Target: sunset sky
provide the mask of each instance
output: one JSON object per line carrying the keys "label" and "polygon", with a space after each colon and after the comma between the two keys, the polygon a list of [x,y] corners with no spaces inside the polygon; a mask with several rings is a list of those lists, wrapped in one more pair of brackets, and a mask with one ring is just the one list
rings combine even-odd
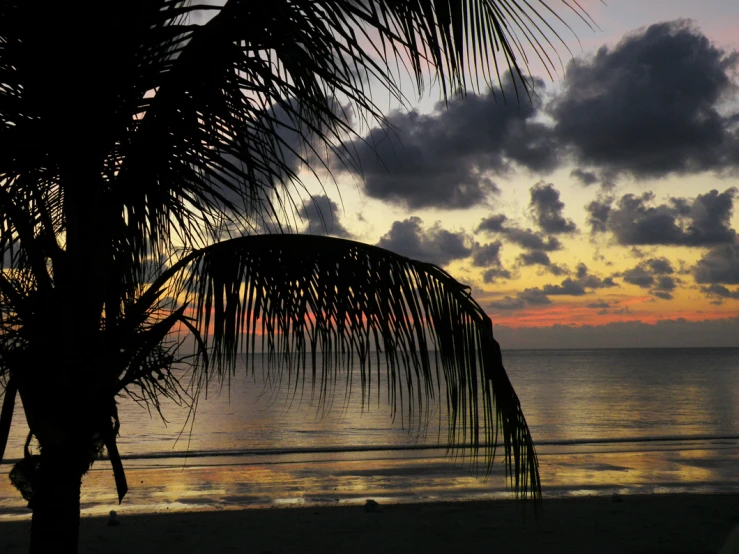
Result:
{"label": "sunset sky", "polygon": [[[615,0],[606,5],[594,1],[583,4],[600,28],[591,30],[572,21],[580,42],[563,34],[575,57],[562,50],[563,65],[552,81],[540,65],[531,64],[538,97],[516,104],[509,79],[504,84],[507,101],[484,90],[440,105],[438,90],[433,89],[403,112],[388,102],[388,119],[395,133],[365,128],[352,145],[362,167],[363,179],[335,164],[336,185],[325,184],[329,200],[317,189],[315,202],[331,215],[331,234],[353,238],[443,266],[460,281],[471,286],[476,299],[492,318],[503,348],[621,346],[739,346],[739,242],[737,238],[739,178],[739,4],[734,0]],[[302,221],[318,234],[323,230],[315,209],[308,203]],[[303,174],[309,186],[313,177]]]}

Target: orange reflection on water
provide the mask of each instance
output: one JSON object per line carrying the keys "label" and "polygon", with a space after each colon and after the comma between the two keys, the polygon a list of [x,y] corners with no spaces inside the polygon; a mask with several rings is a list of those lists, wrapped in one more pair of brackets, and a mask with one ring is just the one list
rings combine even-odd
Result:
{"label": "orange reflection on water", "polygon": [[[498,464],[489,479],[476,476],[463,464],[450,462],[438,451],[406,457],[396,452],[314,454],[307,459],[294,455],[255,460],[239,458],[201,459],[198,464],[159,467],[135,461],[127,472],[130,490],[122,505],[118,507],[111,470],[104,461],[84,478],[82,499],[83,514],[102,514],[114,508],[121,513],[227,509],[287,505],[361,503],[370,498],[383,502],[396,502],[474,499],[511,496],[505,486],[502,465]],[[630,443],[599,445],[546,445],[539,448],[540,466],[545,496],[682,491],[704,492],[739,491],[739,476],[734,469],[739,461],[739,441],[660,442],[649,445]],[[27,517],[30,513],[19,495],[0,477],[0,518]]]}

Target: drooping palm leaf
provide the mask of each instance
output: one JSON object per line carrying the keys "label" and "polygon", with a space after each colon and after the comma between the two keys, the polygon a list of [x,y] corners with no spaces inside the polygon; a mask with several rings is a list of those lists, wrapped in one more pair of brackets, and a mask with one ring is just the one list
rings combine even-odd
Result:
{"label": "drooping palm leaf", "polygon": [[362,401],[367,402],[371,393],[373,372],[386,371],[391,410],[404,410],[413,419],[444,388],[449,418],[448,446],[469,445],[484,452],[486,462],[492,464],[496,444],[502,439],[507,467],[511,470],[516,492],[539,492],[538,468],[532,440],[517,397],[505,373],[491,321],[465,288],[438,266],[411,260],[380,248],[348,240],[304,235],[266,235],[232,239],[191,254],[193,260],[189,273],[179,281],[178,288],[194,311],[192,318],[211,355],[211,378],[222,378],[239,353],[263,352],[277,381],[302,388],[307,382],[318,394],[319,403],[327,401],[339,371],[351,371],[355,360],[360,372]]}

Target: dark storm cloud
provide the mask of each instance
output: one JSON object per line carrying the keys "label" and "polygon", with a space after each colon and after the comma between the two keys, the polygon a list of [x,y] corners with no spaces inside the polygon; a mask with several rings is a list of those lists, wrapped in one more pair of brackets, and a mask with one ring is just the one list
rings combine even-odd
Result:
{"label": "dark storm cloud", "polygon": [[[483,203],[498,189],[489,177],[489,173],[505,174],[513,164],[536,171],[549,171],[557,165],[558,148],[549,127],[531,120],[538,112],[538,99],[534,105],[523,97],[520,104],[514,100],[503,103],[500,89],[482,96],[472,93],[449,100],[448,104],[439,103],[431,114],[421,114],[414,111],[406,114],[395,112],[387,117],[388,129],[373,128],[363,140],[356,140],[347,145],[347,155],[352,157],[360,168],[368,196],[413,208],[430,207],[465,208]],[[506,98],[516,99],[510,78],[506,77],[503,82]],[[544,85],[539,81],[536,85],[540,90]]]}
{"label": "dark storm cloud", "polygon": [[[523,229],[514,224],[509,226],[507,217],[502,214],[496,214],[483,219],[476,227],[475,232],[483,232],[487,234],[495,234],[502,238],[519,246],[525,250],[517,259],[519,265],[526,266],[539,265],[545,267],[554,275],[560,275],[568,272],[565,268],[552,262],[547,253],[562,249],[562,243],[553,235],[546,236],[542,233],[528,229]],[[548,185],[543,187],[536,186],[530,190],[532,197],[530,207],[534,216],[539,222],[542,227],[546,226],[552,229],[565,229],[570,223],[561,217],[561,210],[564,206],[559,200],[559,193]]]}
{"label": "dark storm cloud", "polygon": [[493,283],[497,282],[501,279],[510,279],[512,276],[510,271],[506,269],[494,267],[486,270],[482,273],[482,278],[483,282],[488,283]]}
{"label": "dark storm cloud", "polygon": [[305,232],[311,234],[325,234],[347,238],[352,236],[345,228],[340,221],[340,211],[336,203],[325,195],[318,195],[304,202],[303,208],[300,209],[299,216],[307,225]]}
{"label": "dark storm cloud", "polygon": [[532,266],[537,265],[545,268],[553,275],[558,276],[570,273],[568,269],[564,266],[552,262],[549,256],[545,251],[539,250],[531,250],[533,251],[524,252],[518,256],[517,261],[518,265],[523,266]]}
{"label": "dark storm cloud", "polygon": [[649,288],[654,282],[654,276],[650,274],[647,270],[640,266],[624,271],[622,277],[625,282],[644,288]]}
{"label": "dark storm cloud", "polygon": [[582,284],[570,278],[565,278],[560,285],[555,285],[547,284],[542,288],[542,292],[547,295],[559,295],[580,296],[585,294],[585,289]]}
{"label": "dark storm cloud", "polygon": [[482,278],[483,282],[488,283],[494,283],[502,279],[510,279],[512,276],[510,271],[503,268],[494,267],[484,271],[482,274]]}
{"label": "dark storm cloud", "polygon": [[576,168],[571,171],[570,175],[578,180],[585,186],[589,186],[595,184],[599,181],[598,177],[595,173],[591,171],[587,171],[580,168]]}
{"label": "dark storm cloud", "polygon": [[656,278],[656,281],[654,289],[658,291],[671,291],[675,289],[677,285],[675,280],[673,277],[665,275],[661,275]]}
{"label": "dark storm cloud", "polygon": [[594,289],[609,288],[617,286],[611,277],[602,278],[590,273],[587,267],[584,263],[579,263],[577,267],[576,274],[575,276],[578,283],[587,288]]}
{"label": "dark storm cloud", "polygon": [[591,227],[591,234],[601,233],[607,231],[607,223],[611,210],[611,206],[612,200],[608,200],[602,201],[593,201],[586,206],[586,210],[588,213],[588,222]]}
{"label": "dark storm cloud", "polygon": [[496,214],[482,220],[476,229],[476,232],[488,232],[490,233],[503,232],[506,222],[508,218],[503,214]]}
{"label": "dark storm cloud", "polygon": [[527,304],[534,305],[547,305],[552,303],[545,292],[540,289],[536,288],[527,288],[522,292],[518,293],[518,298],[525,301]]}
{"label": "dark storm cloud", "polygon": [[381,247],[411,258],[439,265],[445,265],[455,260],[468,257],[473,254],[473,247],[468,236],[463,232],[452,232],[442,228],[438,222],[430,228],[424,228],[422,220],[416,216],[402,221],[395,221],[392,225],[390,231],[381,238],[377,245]]}
{"label": "dark storm cloud", "polygon": [[707,287],[701,287],[701,291],[708,297],[716,297],[730,299],[739,299],[739,288],[732,291],[723,285],[713,284]]}
{"label": "dark storm cloud", "polygon": [[574,222],[563,217],[562,212],[565,206],[560,199],[560,194],[551,183],[539,182],[530,189],[530,194],[531,198],[529,208],[535,221],[544,232],[550,234],[564,234],[576,231],[576,226]]}
{"label": "dark storm cloud", "polygon": [[484,219],[480,223],[476,228],[474,232],[484,232],[490,234],[499,234],[504,237],[509,241],[514,243],[527,250],[539,250],[549,252],[562,249],[562,244],[556,237],[550,236],[546,237],[539,233],[530,229],[523,229],[515,225],[511,226],[505,224],[508,220],[506,216],[502,214],[497,214]]}
{"label": "dark storm cloud", "polygon": [[703,257],[699,260],[693,270],[695,281],[700,284],[709,284],[713,283],[718,284],[739,284],[739,244],[735,243],[716,246],[705,253]]}
{"label": "dark storm cloud", "polygon": [[481,245],[474,243],[472,250],[472,266],[488,268],[482,273],[482,278],[485,283],[491,283],[496,282],[501,279],[510,279],[511,275],[510,271],[504,268],[501,261],[500,256],[502,245],[502,241],[494,241],[494,242]]}
{"label": "dark storm cloud", "polygon": [[555,276],[559,276],[564,275],[569,273],[568,267],[561,265],[556,264],[552,262],[547,268],[550,273]]}
{"label": "dark storm cloud", "polygon": [[502,233],[509,241],[519,245],[523,248],[531,250],[540,250],[548,252],[559,250],[562,248],[561,242],[555,237],[550,236],[545,238],[540,234],[529,229],[511,228],[507,228]]}
{"label": "dark storm cloud", "polygon": [[556,121],[555,130],[558,139],[571,146],[584,165],[631,173],[638,178],[660,177],[672,173],[696,172],[736,167],[739,142],[733,130],[731,116],[723,117],[716,108],[719,102],[734,90],[730,75],[737,65],[737,56],[717,48],[688,21],[674,21],[656,24],[626,36],[613,49],[603,46],[590,60],[574,60],[568,64],[563,91],[547,108]]}
{"label": "dark storm cloud", "polygon": [[490,308],[505,310],[523,309],[527,305],[545,305],[553,303],[549,296],[582,296],[588,293],[588,289],[599,289],[617,286],[610,277],[603,279],[589,273],[587,265],[580,263],[574,277],[567,277],[558,284],[547,284],[540,288],[527,288],[513,296],[506,296],[501,300],[490,304]]}
{"label": "dark storm cloud", "polygon": [[665,300],[671,300],[673,297],[672,292],[677,286],[676,278],[666,275],[660,275],[656,277],[651,293],[652,295]]}
{"label": "dark storm cloud", "polygon": [[546,252],[536,250],[538,251],[526,252],[521,254],[518,259],[521,264],[525,266],[538,265],[547,266],[551,265],[551,260]]}
{"label": "dark storm cloud", "polygon": [[670,262],[665,258],[651,258],[641,262],[634,268],[624,271],[621,276],[625,282],[635,285],[641,288],[648,289],[653,296],[668,300],[672,299],[672,292],[680,281],[672,276],[675,272]]}
{"label": "dark storm cloud", "polygon": [[646,265],[651,269],[652,273],[659,275],[669,275],[674,273],[674,269],[669,261],[665,258],[652,258],[646,261]]}
{"label": "dark storm cloud", "polygon": [[481,245],[477,245],[473,248],[472,261],[472,266],[483,267],[499,267],[501,264],[500,254],[502,247],[502,241],[494,241],[494,242]]}
{"label": "dark storm cloud", "polygon": [[715,190],[699,195],[695,199],[671,198],[664,204],[655,204],[654,193],[646,192],[640,195],[628,194],[621,197],[616,206],[600,201],[591,202],[587,207],[592,232],[611,231],[619,244],[626,245],[661,245],[706,246],[733,242],[736,236],[730,222],[733,211],[733,202],[737,192],[737,188],[730,188],[721,193]]}

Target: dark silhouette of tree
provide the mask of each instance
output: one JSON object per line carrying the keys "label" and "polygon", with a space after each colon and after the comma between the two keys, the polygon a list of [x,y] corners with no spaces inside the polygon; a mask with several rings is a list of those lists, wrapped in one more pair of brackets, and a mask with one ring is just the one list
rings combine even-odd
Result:
{"label": "dark silhouette of tree", "polygon": [[[382,113],[372,100],[370,86],[382,86],[402,101],[399,72],[411,76],[420,92],[427,77],[437,78],[443,93],[466,89],[471,74],[475,83],[500,81],[499,67],[519,75],[524,44],[551,68],[555,25],[567,25],[542,2],[536,11],[513,0],[269,0],[228,0],[218,7],[171,0],[49,2],[0,0],[0,390],[4,390],[0,427],[0,460],[4,451],[16,397],[21,399],[30,433],[23,460],[10,473],[33,511],[30,552],[77,552],[81,478],[104,450],[112,463],[120,500],[128,490],[116,442],[119,425],[115,399],[123,393],[158,407],[159,397],[191,394],[191,401],[206,382],[222,379],[235,369],[235,354],[263,347],[276,371],[289,373],[294,382],[323,383],[355,362],[365,377],[383,358],[393,383],[390,406],[421,410],[446,383],[451,445],[472,444],[492,464],[493,445],[502,441],[514,490],[539,494],[539,476],[533,444],[517,398],[504,370],[490,320],[465,289],[440,268],[349,240],[286,234],[300,188],[296,162],[317,165],[319,147],[340,150],[340,140],[353,132],[346,109],[360,120],[382,122]],[[178,337],[184,329],[197,346],[183,353]],[[562,1],[562,11],[586,17],[579,6]],[[36,455],[28,448],[32,437],[38,442]],[[181,382],[185,371],[192,379],[186,388]],[[270,225],[279,232],[258,234]],[[297,148],[291,136],[306,139]]]}

